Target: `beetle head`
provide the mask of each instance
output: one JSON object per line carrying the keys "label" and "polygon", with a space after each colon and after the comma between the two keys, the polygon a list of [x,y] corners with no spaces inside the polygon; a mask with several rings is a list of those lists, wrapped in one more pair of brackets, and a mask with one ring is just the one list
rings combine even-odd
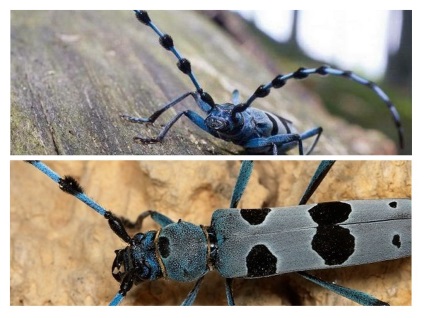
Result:
{"label": "beetle head", "polygon": [[233,114],[234,105],[230,103],[226,103],[224,104],[215,104],[214,108],[210,110],[209,114],[205,120],[205,124],[206,124],[208,128],[219,133],[230,134],[236,129],[240,127],[243,123],[242,117],[239,113]]}
{"label": "beetle head", "polygon": [[162,277],[162,272],[156,257],[155,252],[154,239],[156,232],[154,231],[150,231],[145,234],[139,233],[134,236],[127,247],[115,251],[116,255],[112,265],[112,274],[115,279],[122,284],[130,285],[139,283],[146,280],[154,280]]}

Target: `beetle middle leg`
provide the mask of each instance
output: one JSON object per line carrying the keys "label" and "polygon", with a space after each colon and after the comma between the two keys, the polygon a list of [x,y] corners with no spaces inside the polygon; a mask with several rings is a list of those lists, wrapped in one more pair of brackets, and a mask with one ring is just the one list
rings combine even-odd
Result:
{"label": "beetle middle leg", "polygon": [[254,151],[256,147],[257,148],[261,148],[269,146],[272,147],[272,155],[278,155],[278,152],[286,151],[292,148],[297,143],[299,155],[304,155],[303,144],[303,140],[316,136],[311,146],[306,152],[306,154],[310,154],[314,149],[317,143],[322,132],[322,127],[318,127],[309,130],[301,134],[281,134],[262,138],[258,138],[252,139],[242,146]]}
{"label": "beetle middle leg", "polygon": [[272,147],[273,151],[273,155],[278,155],[278,148],[281,146],[291,146],[288,148],[292,148],[291,144],[297,143],[299,152],[299,155],[303,155],[303,145],[301,135],[297,134],[281,134],[277,135],[268,137],[251,139],[246,144],[242,145],[249,150],[253,151],[257,148],[263,148],[268,146]]}

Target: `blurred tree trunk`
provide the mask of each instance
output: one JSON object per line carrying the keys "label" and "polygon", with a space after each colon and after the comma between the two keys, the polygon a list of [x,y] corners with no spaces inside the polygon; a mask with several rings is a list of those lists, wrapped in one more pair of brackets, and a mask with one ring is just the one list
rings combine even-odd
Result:
{"label": "blurred tree trunk", "polygon": [[402,27],[400,43],[399,50],[389,55],[388,64],[386,74],[387,81],[394,85],[412,89],[412,42],[412,10],[404,10],[402,13]]}
{"label": "blurred tree trunk", "polygon": [[298,34],[299,14],[299,10],[294,10],[293,13],[292,30],[290,36],[288,40],[284,45],[287,45],[290,49],[294,50],[295,49],[300,50],[300,48],[298,44],[298,38],[297,40]]}

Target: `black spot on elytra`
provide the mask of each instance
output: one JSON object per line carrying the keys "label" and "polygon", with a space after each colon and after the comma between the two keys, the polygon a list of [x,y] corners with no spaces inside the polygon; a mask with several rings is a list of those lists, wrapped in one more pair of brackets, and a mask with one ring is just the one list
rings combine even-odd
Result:
{"label": "black spot on elytra", "polygon": [[253,247],[246,258],[246,265],[248,270],[247,277],[261,277],[268,276],[272,275],[276,273],[276,267],[277,259],[265,245],[261,244]]}
{"label": "black spot on elytra", "polygon": [[389,206],[393,208],[396,208],[397,206],[397,202],[393,201],[389,203]]}
{"label": "black spot on elytra", "polygon": [[271,210],[270,208],[263,208],[261,209],[242,209],[241,208],[240,213],[243,219],[247,221],[250,225],[257,225],[263,223],[268,214]]}
{"label": "black spot on elytra", "polygon": [[337,202],[329,202],[319,203],[313,207],[308,211],[316,224],[320,225],[326,225],[337,224],[347,220],[352,210],[350,204],[345,203],[336,201]]}
{"label": "black spot on elytra", "polygon": [[163,258],[167,258],[170,254],[169,239],[161,236],[160,238],[159,236],[158,245],[159,251],[161,255]]}
{"label": "black spot on elytra", "polygon": [[338,225],[324,225],[317,227],[317,232],[312,241],[312,247],[324,260],[326,265],[332,266],[333,265],[338,265],[342,264],[353,254],[355,246],[355,239],[353,235],[351,235],[349,230]]}
{"label": "black spot on elytra", "polygon": [[400,236],[397,234],[393,236],[392,243],[394,245],[398,248],[402,247],[401,246]]}

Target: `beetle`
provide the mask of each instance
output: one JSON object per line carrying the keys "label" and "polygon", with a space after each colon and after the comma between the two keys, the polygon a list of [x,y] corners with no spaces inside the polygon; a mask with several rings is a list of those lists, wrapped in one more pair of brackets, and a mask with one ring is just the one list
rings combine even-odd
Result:
{"label": "beetle", "polygon": [[[170,35],[164,33],[154,24],[146,11],[140,10],[134,10],[136,18],[145,25],[149,27],[158,35],[160,44],[167,50],[173,53],[177,59],[177,66],[181,72],[187,75],[195,87],[195,91],[184,93],[161,108],[148,117],[138,117],[122,114],[121,118],[132,123],[145,124],[153,124],[166,111],[190,96],[194,99],[197,105],[207,116],[204,118],[192,110],[179,111],[163,128],[156,138],[148,138],[140,136],[133,137],[134,141],[145,144],[162,142],[170,129],[182,116],[186,117],[198,127],[215,137],[242,146],[249,154],[270,154],[274,155],[283,154],[292,149],[297,148],[299,155],[312,153],[323,130],[321,126],[299,133],[291,121],[283,117],[273,113],[252,107],[255,100],[268,96],[272,89],[280,89],[291,79],[301,80],[315,74],[323,76],[329,75],[346,78],[371,89],[386,105],[394,121],[398,134],[400,148],[403,148],[404,140],[403,128],[398,111],[386,93],[374,83],[350,71],[341,70],[325,65],[315,68],[307,68],[301,67],[296,71],[286,74],[277,75],[271,82],[259,86],[256,90],[245,102],[241,102],[238,90],[234,90],[232,94],[232,101],[228,103],[215,103],[211,95],[203,89],[192,71],[191,64],[188,59],[184,58],[174,45],[174,41]],[[305,151],[303,145],[303,140],[313,138],[311,146]]]}

